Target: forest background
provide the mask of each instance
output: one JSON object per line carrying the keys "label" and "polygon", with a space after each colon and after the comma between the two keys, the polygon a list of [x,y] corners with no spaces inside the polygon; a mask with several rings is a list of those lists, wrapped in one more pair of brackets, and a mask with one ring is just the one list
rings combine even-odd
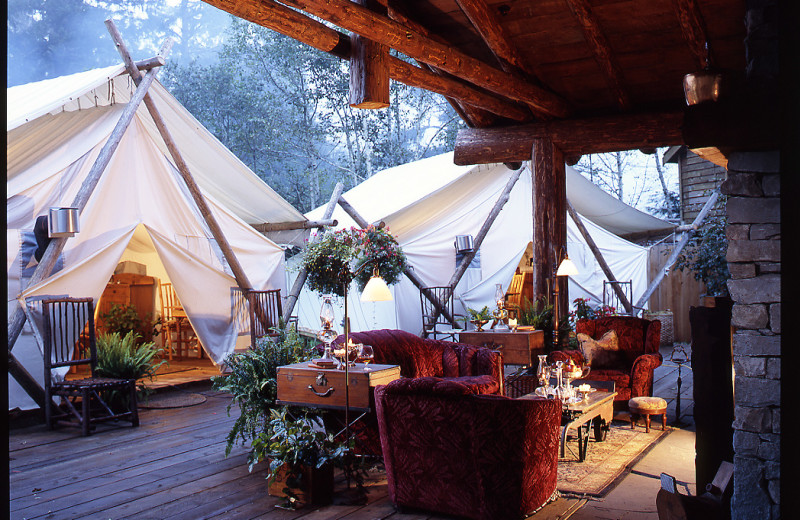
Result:
{"label": "forest background", "polygon": [[[104,19],[113,18],[136,60],[154,56],[166,36],[176,41],[159,80],[191,113],[253,171],[301,212],[306,212],[327,201],[335,183],[342,181],[348,189],[383,169],[452,150],[457,132],[464,124],[443,96],[391,82],[391,107],[380,110],[359,110],[348,106],[349,63],[264,28],[233,17],[198,0],[9,0],[7,4],[7,87],[43,80],[119,63],[120,58],[104,26]],[[633,151],[583,156],[575,167],[585,176],[624,202],[656,216],[676,220],[679,214],[677,167],[661,164],[662,149],[651,155]]]}

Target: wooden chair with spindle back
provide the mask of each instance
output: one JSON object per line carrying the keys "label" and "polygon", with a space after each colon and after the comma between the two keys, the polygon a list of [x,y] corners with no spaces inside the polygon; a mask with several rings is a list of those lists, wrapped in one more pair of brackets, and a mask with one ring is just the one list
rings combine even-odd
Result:
{"label": "wooden chair with spindle back", "polygon": [[257,338],[264,337],[276,337],[277,334],[274,329],[279,326],[280,319],[282,312],[280,289],[273,290],[252,290],[247,292],[247,296],[249,312],[251,339],[251,346],[255,347]]}
{"label": "wooden chair with spindle back", "polygon": [[[44,381],[45,391],[45,418],[49,427],[53,429],[57,423],[81,427],[83,436],[87,436],[98,422],[124,419],[130,421],[134,427],[139,424],[135,379],[115,379],[96,376],[97,354],[94,321],[94,306],[92,298],[54,298],[42,300],[43,318]],[[52,370],[63,367],[70,367],[84,365],[90,368],[90,377],[70,380],[53,380]],[[109,398],[116,391],[121,398],[114,404],[109,402]],[[60,397],[64,407],[54,407],[53,397]]]}

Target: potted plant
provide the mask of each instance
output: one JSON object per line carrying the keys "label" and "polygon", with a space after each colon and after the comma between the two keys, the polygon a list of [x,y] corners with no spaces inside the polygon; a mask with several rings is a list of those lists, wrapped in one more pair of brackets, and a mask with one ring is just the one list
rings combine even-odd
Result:
{"label": "potted plant", "polygon": [[233,398],[227,408],[229,416],[232,406],[238,405],[240,413],[226,439],[226,456],[238,439],[243,444],[254,439],[263,431],[270,416],[270,410],[274,408],[277,395],[277,367],[311,359],[314,353],[313,348],[307,345],[295,330],[281,326],[275,330],[279,333],[277,340],[266,338],[258,338],[255,347],[244,352],[231,354],[225,361],[227,373],[212,378],[213,387],[218,390],[230,393]]}
{"label": "potted plant", "polygon": [[307,283],[312,290],[325,294],[336,294],[344,297],[344,286],[350,284],[354,277],[353,273],[368,262],[370,267],[361,269],[356,277],[359,289],[363,289],[373,272],[373,268],[378,269],[382,278],[389,285],[398,282],[407,265],[407,260],[396,240],[387,229],[370,226],[366,229],[341,229],[324,235],[318,242],[308,245],[303,255],[302,264],[308,274]]}
{"label": "potted plant", "polygon": [[492,319],[492,315],[490,310],[489,310],[488,306],[484,306],[481,310],[476,310],[472,308],[468,308],[467,310],[470,316],[470,322],[475,326],[477,331],[482,331],[482,327]]}
{"label": "potted plant", "polygon": [[[152,342],[139,343],[139,336],[134,331],[130,331],[122,337],[119,333],[101,334],[97,337],[97,359],[96,372],[98,376],[119,379],[132,379],[137,380],[148,377],[152,380],[158,369],[168,361],[164,360],[154,363],[153,360],[163,351]],[[128,395],[113,395],[109,397],[109,402],[118,402],[128,399]],[[143,396],[147,396],[148,390],[144,384],[137,385],[138,393]]]}
{"label": "potted plant", "polygon": [[[547,351],[553,350],[553,321],[554,309],[548,298],[544,296],[539,298],[532,304],[528,298],[523,296],[523,300],[518,317],[518,324],[525,326],[531,326],[537,330],[542,330],[544,333],[544,344]],[[559,336],[561,345],[556,348],[561,348],[568,347],[572,342],[571,337],[572,327],[569,320],[565,315],[559,322]]]}
{"label": "potted plant", "polygon": [[727,281],[730,277],[726,257],[727,251],[726,220],[724,216],[709,217],[703,227],[694,235],[690,239],[684,252],[680,255],[675,267],[682,270],[688,269],[693,271],[695,279],[703,282],[707,292],[703,297],[703,303],[707,306],[714,306],[717,298],[729,299]]}
{"label": "potted plant", "polygon": [[249,457],[250,470],[259,462],[265,460],[269,462],[268,481],[268,491],[270,495],[285,497],[284,507],[292,509],[300,508],[307,504],[326,505],[332,502],[334,485],[333,472],[335,466],[341,466],[351,450],[345,443],[336,441],[333,435],[325,432],[319,417],[314,414],[290,413],[287,408],[270,409],[270,417],[265,429],[253,439],[253,448]]}
{"label": "potted plant", "polygon": [[127,333],[132,332],[137,334],[136,342],[150,342],[152,339],[160,334],[160,328],[162,321],[161,317],[154,321],[149,313],[144,319],[140,316],[138,311],[133,304],[127,304],[121,305],[114,303],[107,313],[100,314],[99,318],[106,333],[118,333],[124,337]]}

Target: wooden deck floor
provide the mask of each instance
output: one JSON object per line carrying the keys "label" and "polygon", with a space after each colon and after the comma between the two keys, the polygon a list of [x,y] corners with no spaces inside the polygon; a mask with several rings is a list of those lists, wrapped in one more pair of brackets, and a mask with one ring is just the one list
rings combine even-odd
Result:
{"label": "wooden deck floor", "polygon": [[[229,398],[205,385],[187,389],[174,388],[170,392],[194,392],[206,395],[206,402],[196,406],[168,409],[142,409],[140,427],[132,428],[128,425],[103,425],[90,437],[81,437],[77,429],[63,428],[51,431],[40,425],[10,431],[9,439],[10,491],[10,518],[15,519],[193,519],[253,519],[356,520],[379,519],[404,520],[444,519],[449,517],[426,514],[399,514],[388,499],[385,478],[379,470],[368,483],[368,504],[361,506],[334,505],[318,509],[308,508],[289,512],[275,507],[281,500],[267,495],[264,469],[248,473],[245,448],[237,447],[229,457],[224,457],[224,440],[234,419],[225,413]],[[670,400],[670,421],[674,419],[676,368],[664,367],[658,368],[655,393]],[[568,518],[587,502],[562,497],[536,514],[533,518]],[[683,369],[683,417],[691,419],[691,372]],[[612,496],[602,505],[608,509],[638,507],[628,503],[615,504]],[[339,479],[336,490],[344,489],[345,484]]]}

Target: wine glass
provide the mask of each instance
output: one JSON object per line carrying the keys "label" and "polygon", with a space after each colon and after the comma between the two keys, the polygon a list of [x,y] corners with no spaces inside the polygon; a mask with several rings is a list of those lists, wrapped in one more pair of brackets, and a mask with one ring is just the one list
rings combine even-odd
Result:
{"label": "wine glass", "polygon": [[368,365],[374,358],[374,352],[373,347],[369,345],[363,344],[360,349],[359,353],[359,357],[365,365],[364,370],[365,372],[371,370]]}

